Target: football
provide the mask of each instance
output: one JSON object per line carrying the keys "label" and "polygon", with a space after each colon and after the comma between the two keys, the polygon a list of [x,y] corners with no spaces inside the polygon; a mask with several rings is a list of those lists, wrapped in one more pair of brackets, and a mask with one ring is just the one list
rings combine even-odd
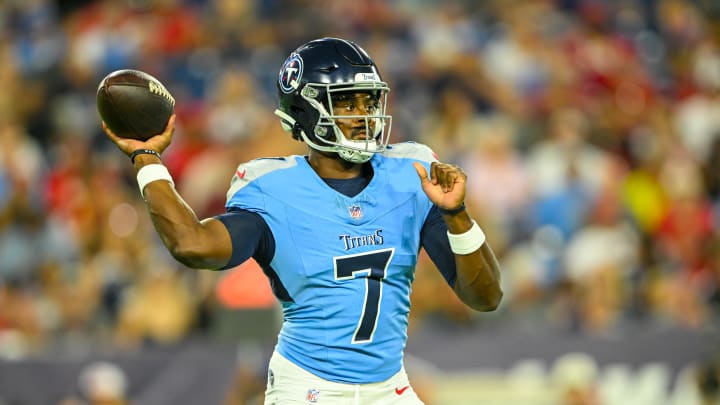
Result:
{"label": "football", "polygon": [[149,74],[138,70],[126,69],[114,71],[103,78],[98,87],[96,96],[97,108],[100,116],[113,133],[120,137],[145,140],[155,135],[162,133],[174,111],[175,100],[162,83]]}

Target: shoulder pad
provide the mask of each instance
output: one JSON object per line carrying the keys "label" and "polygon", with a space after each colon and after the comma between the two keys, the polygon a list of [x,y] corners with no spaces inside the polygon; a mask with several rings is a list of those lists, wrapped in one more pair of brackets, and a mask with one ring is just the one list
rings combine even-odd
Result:
{"label": "shoulder pad", "polygon": [[405,158],[414,159],[426,162],[434,162],[439,160],[437,155],[429,146],[415,142],[409,141],[396,144],[389,145],[383,154],[388,157],[393,158]]}
{"label": "shoulder pad", "polygon": [[260,177],[277,170],[284,169],[296,166],[297,162],[293,156],[283,157],[260,158],[240,164],[232,178],[230,187],[227,194],[229,200],[236,192]]}

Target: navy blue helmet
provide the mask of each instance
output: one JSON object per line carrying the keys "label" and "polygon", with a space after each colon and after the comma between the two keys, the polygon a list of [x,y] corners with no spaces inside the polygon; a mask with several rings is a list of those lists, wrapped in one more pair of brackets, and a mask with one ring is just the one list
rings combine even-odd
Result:
{"label": "navy blue helmet", "polygon": [[[382,79],[376,65],[364,49],[353,42],[336,38],[321,38],[302,45],[289,55],[279,72],[277,84],[279,99],[279,107],[274,113],[280,117],[284,129],[292,132],[294,138],[302,140],[318,151],[335,152],[344,160],[355,163],[367,162],[375,153],[382,152],[388,144],[391,125],[391,116],[386,114],[388,86]],[[333,101],[343,94],[350,93],[369,93],[376,101],[376,107],[362,116],[333,115]],[[365,119],[366,133],[372,135],[363,140],[354,140],[346,138],[336,124],[336,119]]]}

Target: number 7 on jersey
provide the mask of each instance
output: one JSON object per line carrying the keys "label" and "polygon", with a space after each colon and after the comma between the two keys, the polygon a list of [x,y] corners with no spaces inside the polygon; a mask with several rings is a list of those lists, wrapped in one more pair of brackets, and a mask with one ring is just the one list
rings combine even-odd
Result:
{"label": "number 7 on jersey", "polygon": [[351,255],[334,257],[335,280],[348,280],[360,277],[366,277],[365,297],[360,319],[353,337],[352,344],[371,342],[376,329],[380,308],[380,303],[382,295],[382,281],[385,277],[387,268],[394,254],[394,248]]}

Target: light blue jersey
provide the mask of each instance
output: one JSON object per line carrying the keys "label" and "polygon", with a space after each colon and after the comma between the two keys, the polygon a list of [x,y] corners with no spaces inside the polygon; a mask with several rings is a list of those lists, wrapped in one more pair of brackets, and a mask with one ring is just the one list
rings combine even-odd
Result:
{"label": "light blue jersey", "polygon": [[228,192],[227,209],[242,209],[258,213],[267,222],[275,241],[275,252],[270,265],[290,299],[281,301],[284,313],[284,322],[278,338],[277,351],[296,364],[319,377],[335,382],[366,383],[385,381],[400,370],[406,341],[411,287],[420,246],[420,232],[432,205],[422,189],[413,162],[420,161],[429,169],[429,163],[436,160],[431,150],[423,145],[409,142],[395,145],[372,157],[373,177],[363,191],[351,198],[336,191],[325,183],[310,166],[304,156],[259,159],[240,165]]}

